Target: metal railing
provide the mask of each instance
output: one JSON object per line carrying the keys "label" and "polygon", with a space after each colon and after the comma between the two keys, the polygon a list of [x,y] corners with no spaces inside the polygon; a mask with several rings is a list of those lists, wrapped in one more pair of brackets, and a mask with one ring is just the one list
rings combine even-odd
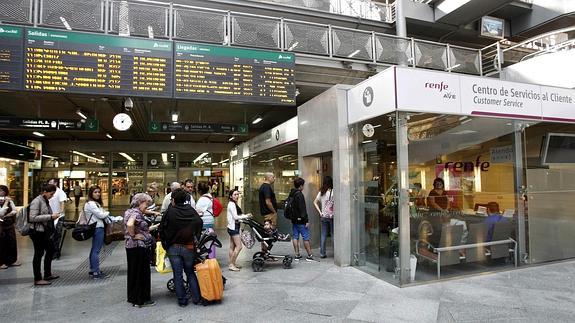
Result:
{"label": "metal railing", "polygon": [[575,31],[575,27],[568,27],[533,37],[520,43],[514,44],[507,40],[502,40],[491,45],[481,49],[484,68],[483,73],[488,76],[496,74],[500,72],[502,68],[510,65],[542,54],[560,50],[567,50],[573,48],[574,39],[570,39],[571,35]]}
{"label": "metal railing", "polygon": [[377,65],[400,65],[478,75],[482,74],[481,68],[482,62],[480,50],[374,32],[318,23],[191,6],[148,0],[27,0],[31,9],[22,10],[21,2],[15,0],[9,3],[19,8],[12,8],[4,2],[0,5],[2,12],[17,12],[11,18],[2,21],[42,26],[138,37],[158,38],[246,47],[250,47],[295,52],[300,57],[310,57]]}
{"label": "metal railing", "polygon": [[390,23],[395,22],[395,17],[393,14],[394,3],[389,4],[385,3],[375,2],[370,0],[249,0],[247,1],[270,3],[276,5],[301,8],[347,16]]}

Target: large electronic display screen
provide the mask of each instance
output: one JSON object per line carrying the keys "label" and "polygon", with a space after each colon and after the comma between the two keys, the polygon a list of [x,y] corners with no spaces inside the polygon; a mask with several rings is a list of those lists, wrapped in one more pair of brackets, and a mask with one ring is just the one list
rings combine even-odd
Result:
{"label": "large electronic display screen", "polygon": [[186,98],[260,103],[282,105],[295,105],[295,79],[294,75],[295,63],[295,55],[291,53],[236,48],[231,47],[175,42],[175,53],[174,64],[175,68],[174,97],[179,98]]}
{"label": "large electronic display screen", "polygon": [[26,59],[24,71],[25,78],[24,89],[35,91],[104,94],[129,96],[171,97],[173,93],[172,84],[173,57],[172,42],[94,34],[35,28],[27,28],[24,42]]}
{"label": "large electronic display screen", "polygon": [[23,35],[24,29],[20,27],[0,25],[0,89],[17,90],[22,88],[23,46]]}

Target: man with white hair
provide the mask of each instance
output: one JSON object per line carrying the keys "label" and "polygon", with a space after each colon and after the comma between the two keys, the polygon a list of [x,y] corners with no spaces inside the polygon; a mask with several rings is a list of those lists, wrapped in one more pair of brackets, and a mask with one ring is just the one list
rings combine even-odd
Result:
{"label": "man with white hair", "polygon": [[[263,217],[265,221],[270,221],[274,229],[277,228],[277,202],[275,193],[272,186],[275,181],[275,176],[272,172],[267,172],[264,176],[264,180],[263,184],[259,187],[259,200],[260,212]],[[267,249],[266,244],[262,242],[262,252],[266,253]]]}
{"label": "man with white hair", "polygon": [[171,193],[172,192],[179,188],[180,188],[180,183],[176,182],[173,182],[170,186],[171,191],[170,193],[167,194],[163,200],[160,212],[163,214],[164,214],[166,210],[167,210],[171,203]]}

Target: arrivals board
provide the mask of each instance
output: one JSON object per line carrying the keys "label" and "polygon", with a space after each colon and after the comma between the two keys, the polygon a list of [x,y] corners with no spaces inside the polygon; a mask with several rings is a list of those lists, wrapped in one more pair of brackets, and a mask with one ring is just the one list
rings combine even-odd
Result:
{"label": "arrivals board", "polygon": [[0,25],[0,89],[8,89],[12,90],[21,89],[22,85],[23,49],[23,35],[24,29],[20,27]]}
{"label": "arrivals board", "polygon": [[129,38],[114,36],[34,28],[26,28],[25,47],[25,78],[24,89],[34,91],[61,92],[120,95],[129,96],[172,97],[172,42],[154,40]]}
{"label": "arrivals board", "polygon": [[295,55],[291,53],[244,49],[222,46],[218,46],[189,43],[175,42],[175,56],[174,60],[175,72],[174,97],[179,98],[248,102],[283,105],[295,105],[295,79],[294,75],[295,63]]}

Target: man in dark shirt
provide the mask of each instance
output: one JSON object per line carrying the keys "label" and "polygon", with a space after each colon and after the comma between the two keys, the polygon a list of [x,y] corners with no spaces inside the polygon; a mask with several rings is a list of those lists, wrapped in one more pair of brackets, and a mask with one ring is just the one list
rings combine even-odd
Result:
{"label": "man in dark shirt", "polygon": [[277,202],[275,194],[272,186],[275,181],[275,177],[273,173],[270,172],[265,174],[264,183],[260,186],[259,191],[259,199],[260,211],[265,220],[271,221],[275,228],[277,225]]}
{"label": "man in dark shirt", "polygon": [[191,293],[193,302],[197,304],[200,300],[199,286],[194,270],[196,251],[196,244],[202,229],[203,223],[201,218],[193,207],[187,203],[189,195],[184,189],[178,188],[171,193],[172,201],[172,205],[167,210],[162,219],[161,228],[161,233],[162,243],[166,250],[173,270],[174,282],[179,305],[183,307],[189,303],[183,281],[183,271],[187,274],[188,289]]}
{"label": "man in dark shirt", "polygon": [[293,214],[291,218],[293,233],[293,238],[292,240],[295,253],[295,259],[298,260],[302,258],[299,252],[299,237],[301,233],[305,249],[308,255],[306,258],[307,261],[313,261],[314,259],[311,251],[309,227],[309,221],[306,207],[305,198],[302,192],[305,181],[304,179],[298,177],[294,179],[294,187],[290,193],[290,197],[293,197]]}

